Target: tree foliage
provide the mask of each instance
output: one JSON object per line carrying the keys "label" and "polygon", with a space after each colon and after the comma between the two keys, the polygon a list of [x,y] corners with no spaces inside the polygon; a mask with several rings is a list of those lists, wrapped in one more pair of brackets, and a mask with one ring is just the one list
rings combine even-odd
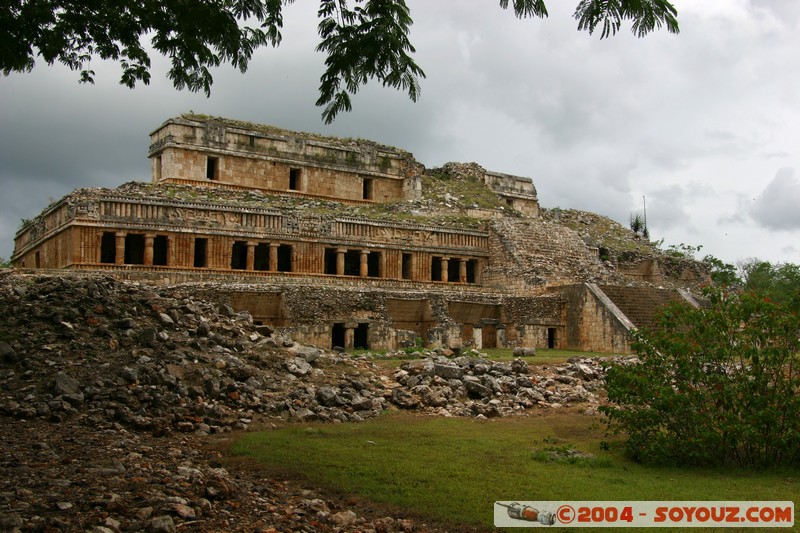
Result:
{"label": "tree foliage", "polygon": [[[293,0],[25,0],[8,0],[0,4],[0,69],[5,73],[31,71],[38,55],[48,64],[59,62],[80,73],[80,82],[93,82],[95,73],[91,68],[92,58],[118,61],[122,69],[120,83],[133,88],[137,82],[149,83],[151,62],[145,37],[154,51],[169,58],[172,63],[167,75],[176,88],[210,93],[213,78],[210,69],[227,62],[245,73],[255,50],[265,45],[278,46],[282,41],[283,7]],[[316,50],[327,54],[326,69],[320,80],[320,97],[316,105],[324,106],[323,119],[329,123],[341,112],[351,110],[351,96],[370,79],[376,79],[384,85],[406,91],[414,102],[420,95],[419,79],[426,75],[410,56],[415,51],[409,39],[412,17],[404,0],[320,0],[318,30],[321,40]],[[592,33],[599,28],[601,38],[616,34],[623,21],[631,21],[633,33],[640,37],[663,25],[672,33],[678,33],[677,12],[667,0],[581,0],[574,13],[579,29]],[[512,9],[518,18],[547,17],[544,0],[512,0]],[[500,0],[500,8],[507,9],[510,1]]]}
{"label": "tree foliage", "polygon": [[800,308],[800,265],[789,263],[773,263],[752,258],[739,263],[739,267],[742,274],[744,289],[759,292],[772,300],[789,306],[796,310]]}
{"label": "tree foliage", "polygon": [[796,465],[800,462],[800,356],[800,319],[797,313],[784,306],[749,292],[740,294],[718,291],[709,293],[710,307],[698,309],[678,304],[666,307],[652,330],[637,332],[635,346],[640,362],[636,364],[612,366],[607,375],[608,405],[602,408],[612,428],[628,434],[627,449],[634,459],[645,462],[709,465],[735,464],[753,466]]}

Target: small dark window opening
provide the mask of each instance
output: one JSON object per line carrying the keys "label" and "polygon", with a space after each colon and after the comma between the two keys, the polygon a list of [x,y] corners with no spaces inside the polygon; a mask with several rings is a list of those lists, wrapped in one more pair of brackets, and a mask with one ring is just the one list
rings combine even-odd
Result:
{"label": "small dark window opening", "polygon": [[41,256],[39,251],[36,251],[35,254],[35,268],[41,268]]}
{"label": "small dark window opening", "polygon": [[219,162],[218,158],[212,157],[207,157],[206,179],[211,180],[218,180]]}
{"label": "small dark window opening", "polygon": [[207,258],[208,238],[195,238],[194,245],[195,243],[194,251],[194,255],[193,266],[197,268],[205,268],[207,265]]}
{"label": "small dark window opening", "polygon": [[101,239],[100,262],[114,264],[116,260],[116,237],[114,232],[104,232]]}
{"label": "small dark window opening", "polygon": [[513,208],[514,206],[514,200],[511,198],[506,198],[505,201],[507,206]]}
{"label": "small dark window opening", "polygon": [[353,276],[360,276],[360,262],[361,252],[358,250],[347,250],[345,257],[345,262],[344,275]]}
{"label": "small dark window opening", "polygon": [[124,264],[144,264],[145,235],[141,234],[127,234],[125,238],[125,249]]}
{"label": "small dark window opening", "polygon": [[251,135],[250,137],[249,135],[249,146],[252,148],[256,147],[256,137]]}
{"label": "small dark window opening", "polygon": [[288,245],[280,245],[278,248],[278,266],[278,271],[285,272],[292,272],[292,246]]}
{"label": "small dark window opening", "polygon": [[451,258],[448,262],[448,282],[460,282],[460,271],[461,259]]}
{"label": "small dark window opening", "polygon": [[300,190],[301,169],[297,168],[291,168],[289,176],[289,190]]}
{"label": "small dark window opening", "polygon": [[335,248],[326,248],[324,252],[324,274],[336,274],[337,253]]}
{"label": "small dark window opening", "polygon": [[382,253],[373,251],[368,256],[368,277],[380,277],[380,266]]}
{"label": "small dark window opening", "polygon": [[345,329],[343,323],[333,323],[331,330],[331,348],[336,349],[338,348],[343,350],[345,347]]}
{"label": "small dark window opening", "polygon": [[369,178],[364,178],[362,188],[362,199],[369,200],[373,200],[373,179]]}
{"label": "small dark window opening", "polygon": [[255,248],[254,253],[254,270],[263,271],[267,271],[269,268],[269,245],[265,243],[258,243]]}
{"label": "small dark window opening", "polygon": [[402,279],[412,279],[412,262],[413,264],[412,254],[408,253],[403,253],[402,256],[402,274],[401,272]]}
{"label": "small dark window opening", "polygon": [[155,174],[155,181],[160,181],[162,176],[162,158],[160,155],[155,158],[154,172]]}
{"label": "small dark window opening", "polygon": [[247,257],[247,243],[244,241],[235,241],[233,244],[231,258],[231,269],[243,270],[246,269]]}
{"label": "small dark window opening", "polygon": [[167,264],[168,238],[163,235],[158,235],[154,237],[153,246],[153,265],[158,266],[166,266]]}
{"label": "small dark window opening", "polygon": [[359,323],[354,332],[354,349],[369,349],[368,342],[368,330],[369,324],[365,323]]}
{"label": "small dark window opening", "polygon": [[469,283],[476,283],[476,269],[477,261],[473,259],[474,260],[468,260],[466,264],[466,273],[467,277],[466,282]]}
{"label": "small dark window opening", "polygon": [[442,259],[441,257],[433,256],[431,262],[431,281],[441,281],[442,279],[441,263]]}
{"label": "small dark window opening", "polygon": [[548,340],[548,348],[552,349],[556,348],[556,328],[547,328]]}

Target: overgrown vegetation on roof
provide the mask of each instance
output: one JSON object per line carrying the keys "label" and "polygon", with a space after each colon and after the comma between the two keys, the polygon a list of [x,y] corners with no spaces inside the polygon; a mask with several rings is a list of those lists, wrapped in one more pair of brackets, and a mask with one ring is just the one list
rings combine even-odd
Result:
{"label": "overgrown vegetation on roof", "polygon": [[343,138],[332,136],[326,136],[318,134],[284,129],[275,126],[244,121],[227,118],[195,113],[183,113],[179,118],[199,122],[215,122],[238,128],[245,130],[268,135],[275,135],[291,137],[299,137],[304,139],[327,143],[332,145],[347,146],[359,145],[360,146],[369,146],[388,151],[411,155],[407,151],[391,146],[378,143],[370,140],[359,138]]}

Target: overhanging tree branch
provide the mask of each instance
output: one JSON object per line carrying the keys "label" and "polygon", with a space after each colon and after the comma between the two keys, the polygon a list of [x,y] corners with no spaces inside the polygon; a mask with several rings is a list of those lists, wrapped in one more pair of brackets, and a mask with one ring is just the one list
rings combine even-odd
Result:
{"label": "overhanging tree branch", "polygon": [[[32,71],[38,55],[48,64],[59,62],[80,73],[79,81],[93,83],[95,74],[89,65],[93,58],[118,61],[122,69],[120,83],[132,88],[138,82],[149,84],[151,60],[141,40],[146,34],[154,51],[170,59],[171,65],[167,75],[176,88],[210,93],[213,82],[212,68],[228,62],[245,73],[255,51],[264,45],[279,46],[282,40],[283,8],[295,0],[7,0],[0,3],[0,70],[5,74]],[[340,112],[352,109],[351,97],[370,79],[376,79],[384,85],[405,91],[413,102],[420,97],[420,79],[426,76],[412,58],[415,50],[408,37],[413,21],[405,0],[320,0],[318,30],[321,40],[316,50],[327,54],[317,105],[323,107],[323,119],[329,124]],[[631,21],[631,30],[640,37],[664,25],[672,33],[679,32],[675,8],[666,0],[581,0],[575,12],[579,30],[600,31],[601,38],[616,34],[623,21]],[[502,10],[511,7],[518,18],[548,17],[545,0],[498,0]]]}

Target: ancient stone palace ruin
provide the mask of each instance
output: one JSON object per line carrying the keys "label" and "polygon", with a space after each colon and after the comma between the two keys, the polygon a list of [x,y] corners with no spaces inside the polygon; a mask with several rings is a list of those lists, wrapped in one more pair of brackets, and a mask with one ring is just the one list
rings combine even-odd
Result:
{"label": "ancient stone palace ruin", "polygon": [[368,141],[332,138],[207,116],[187,115],[167,120],[151,134],[152,183],[129,183],[114,189],[80,189],[55,202],[17,232],[12,263],[15,268],[94,272],[157,283],[194,283],[200,291],[223,297],[236,309],[249,311],[255,321],[283,330],[297,340],[323,347],[390,349],[412,345],[463,347],[547,347],[616,352],[630,351],[629,330],[649,323],[656,307],[672,299],[693,300],[687,290],[708,277],[699,264],[665,256],[621,226],[592,213],[541,209],[531,179],[487,171],[476,164],[451,164],[428,170],[408,152]]}

